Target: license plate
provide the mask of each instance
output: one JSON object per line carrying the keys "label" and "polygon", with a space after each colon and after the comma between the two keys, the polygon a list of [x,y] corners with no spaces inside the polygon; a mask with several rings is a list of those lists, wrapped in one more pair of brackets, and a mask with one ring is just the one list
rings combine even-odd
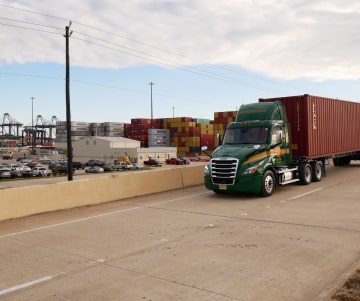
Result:
{"label": "license plate", "polygon": [[225,184],[219,184],[219,189],[222,190],[227,190],[227,185]]}

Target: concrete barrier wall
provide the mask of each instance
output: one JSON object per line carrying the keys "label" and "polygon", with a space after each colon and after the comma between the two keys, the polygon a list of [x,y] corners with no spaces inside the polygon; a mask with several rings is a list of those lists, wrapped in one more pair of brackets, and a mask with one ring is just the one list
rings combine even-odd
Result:
{"label": "concrete barrier wall", "polygon": [[52,184],[40,185],[15,188],[9,188],[0,190],[0,221],[8,219],[17,218],[47,212],[103,203],[143,195],[183,188],[196,185],[203,184],[203,165],[177,167],[164,169],[157,169],[146,171],[110,174],[105,177],[100,177],[92,179],[78,179],[68,182],[60,182]]}

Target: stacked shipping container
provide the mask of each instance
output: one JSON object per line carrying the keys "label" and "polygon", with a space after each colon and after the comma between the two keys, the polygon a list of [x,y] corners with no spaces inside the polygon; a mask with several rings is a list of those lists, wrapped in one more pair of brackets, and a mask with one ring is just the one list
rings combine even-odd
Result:
{"label": "stacked shipping container", "polygon": [[219,142],[217,136],[220,135],[220,137],[223,137],[226,129],[227,124],[236,120],[237,111],[228,111],[226,112],[215,112],[214,115],[214,120],[213,124],[214,124],[213,130],[213,134],[214,148],[218,146]]}
{"label": "stacked shipping container", "polygon": [[152,128],[151,127],[153,122],[151,119],[139,118],[133,118],[135,119],[131,119],[131,124],[126,124],[125,129],[125,137],[136,140],[141,142],[140,143],[141,147],[148,147],[148,130]]}
{"label": "stacked shipping container", "polygon": [[93,136],[100,136],[101,130],[101,123],[91,123],[89,124],[90,130],[90,135]]}
{"label": "stacked shipping container", "polygon": [[[215,142],[217,133],[223,134],[225,130],[227,123],[235,120],[236,112],[218,112],[214,114],[214,121],[206,119],[187,117],[161,118],[157,119],[137,118],[132,119],[130,124],[112,122],[96,123],[72,122],[72,136],[73,140],[77,140],[84,136],[114,136],[125,137],[139,141],[142,148],[143,147],[171,146],[177,148],[179,156],[196,156],[202,153],[201,147],[206,146],[210,153],[216,147]],[[57,135],[56,142],[66,142],[66,122],[58,122],[56,131]]]}
{"label": "stacked shipping container", "polygon": [[119,137],[124,137],[124,123],[110,122],[105,122],[103,123],[102,123],[100,136]]}
{"label": "stacked shipping container", "polygon": [[[99,123],[95,123],[79,122],[71,121],[71,132],[72,140],[74,141],[86,136],[101,136],[120,137],[124,137],[124,123],[109,122]],[[66,142],[67,133],[66,126],[67,128],[66,121],[59,121],[56,125],[56,142]]]}
{"label": "stacked shipping container", "polygon": [[148,143],[149,147],[163,147],[170,146],[170,134],[169,130],[165,129],[149,129],[148,132]]}
{"label": "stacked shipping container", "polygon": [[162,126],[170,131],[170,146],[177,147],[178,155],[181,156],[189,156],[190,153],[199,153],[201,149],[200,142],[200,129],[191,117],[177,117],[175,118],[165,118],[160,121],[160,123]]}
{"label": "stacked shipping container", "polygon": [[[90,135],[90,130],[89,123],[85,122],[77,122],[73,121],[72,123],[71,121],[71,133],[72,139],[73,141],[78,140],[82,137],[85,137]],[[67,140],[67,125],[66,121],[58,121],[56,124],[56,137],[55,142],[66,142]]]}

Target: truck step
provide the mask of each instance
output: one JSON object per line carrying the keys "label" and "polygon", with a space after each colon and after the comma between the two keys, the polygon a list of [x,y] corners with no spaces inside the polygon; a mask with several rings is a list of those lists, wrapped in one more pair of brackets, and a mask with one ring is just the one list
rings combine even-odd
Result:
{"label": "truck step", "polygon": [[291,183],[297,182],[300,180],[298,179],[290,179],[292,180],[288,180],[281,183],[278,184],[280,185],[285,185]]}

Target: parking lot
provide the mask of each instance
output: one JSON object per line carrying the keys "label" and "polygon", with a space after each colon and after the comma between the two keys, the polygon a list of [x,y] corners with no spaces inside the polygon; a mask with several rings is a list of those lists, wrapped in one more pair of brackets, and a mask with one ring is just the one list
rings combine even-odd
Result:
{"label": "parking lot", "polygon": [[[36,185],[49,184],[59,182],[68,181],[68,176],[63,174],[54,176],[54,175],[47,177],[37,177],[31,176],[0,179],[0,189],[29,186]],[[171,168],[180,168],[185,165],[171,165],[163,164],[162,167],[157,167],[143,166],[139,169],[115,169],[112,171],[107,171],[100,173],[86,173],[84,169],[75,169],[73,172],[73,180],[83,179],[87,178],[100,177],[107,176],[113,174],[127,172],[132,172],[149,171],[153,169],[157,169],[162,168],[162,169]],[[199,161],[201,162],[191,162],[191,165],[203,165],[207,162]],[[7,160],[2,162],[0,160],[0,165],[5,163],[6,164],[11,164],[16,161],[14,159],[13,162]]]}
{"label": "parking lot", "polygon": [[260,198],[249,195],[236,196],[216,195],[200,186],[76,209],[39,215],[0,223],[0,273],[0,300],[205,300],[331,300],[331,295],[360,265],[360,211],[358,179],[360,164],[347,167],[330,167],[327,176],[323,181],[306,186],[293,185],[279,188],[271,198]]}

